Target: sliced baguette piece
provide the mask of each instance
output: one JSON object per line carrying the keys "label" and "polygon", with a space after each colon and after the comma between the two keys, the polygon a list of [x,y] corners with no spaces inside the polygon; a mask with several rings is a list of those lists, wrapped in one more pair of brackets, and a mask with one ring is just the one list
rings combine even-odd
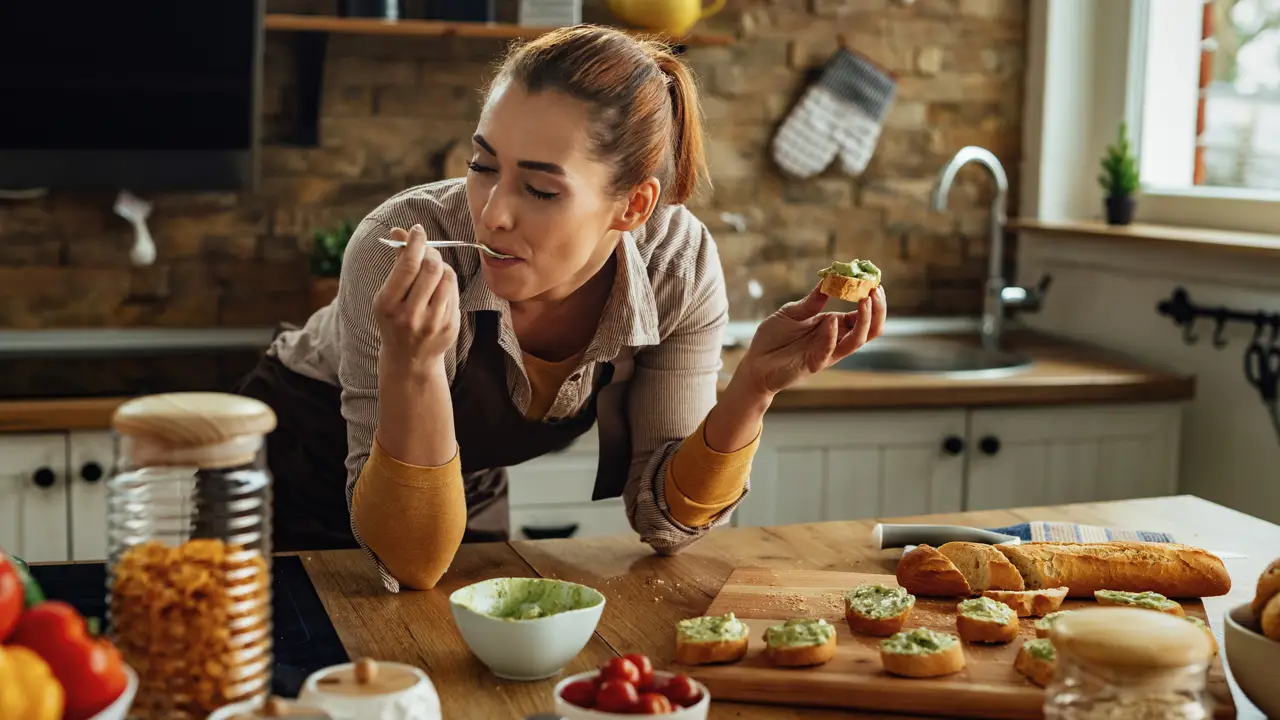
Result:
{"label": "sliced baguette piece", "polygon": [[827,296],[850,302],[859,302],[870,295],[880,283],[879,278],[856,278],[830,273],[824,275],[820,287],[820,291]]}
{"label": "sliced baguette piece", "polygon": [[1218,644],[1210,626],[1203,620],[1194,616],[1187,615],[1182,617],[1187,621],[1198,627],[1204,631],[1209,639],[1211,645],[1212,651],[1215,656],[1219,651]]}
{"label": "sliced baguette piece", "polygon": [[1265,606],[1260,616],[1260,623],[1264,635],[1273,640],[1280,642],[1280,594],[1272,596]]}
{"label": "sliced baguette piece", "polygon": [[1251,604],[1251,609],[1255,617],[1261,617],[1264,609],[1270,599],[1280,593],[1280,557],[1271,563],[1259,577],[1256,592]]}
{"label": "sliced baguette piece", "polygon": [[1059,610],[1067,594],[1067,587],[1049,589],[1016,591],[988,590],[983,592],[983,596],[990,598],[1005,604],[1014,610],[1018,617],[1041,617]]}
{"label": "sliced baguette piece", "polygon": [[722,616],[704,616],[678,621],[676,628],[676,639],[675,662],[685,665],[699,665],[734,662],[741,659],[747,652],[749,627],[730,612]]}
{"label": "sliced baguette piece", "polygon": [[965,577],[956,567],[952,561],[943,555],[935,548],[926,544],[921,544],[903,556],[898,563],[896,575],[899,584],[913,595],[941,597],[970,596],[972,591]]}
{"label": "sliced baguette piece", "polygon": [[1185,612],[1181,604],[1168,598],[1161,594],[1152,592],[1133,592],[1109,590],[1099,590],[1094,593],[1095,598],[1099,605],[1108,606],[1120,605],[1156,611],[1177,616],[1184,616]]}
{"label": "sliced baguette piece", "polygon": [[1069,610],[1061,610],[1049,613],[1035,622],[1036,637],[1041,638],[1048,638],[1053,624],[1062,617],[1072,612]]}
{"label": "sliced baguette piece", "polygon": [[1031,542],[1018,545],[993,545],[1010,560],[1022,576],[1028,590],[1068,586],[1068,597],[1091,597],[1096,590],[1151,591],[1170,597],[1206,597],[1223,595],[1230,591],[1231,580],[1220,558],[1202,549],[1174,543],[1123,542],[1088,543]]}
{"label": "sliced baguette piece", "polygon": [[[828,662],[834,656],[837,643],[835,628],[823,619],[795,618],[767,629],[764,635],[766,646],[765,655],[775,665],[783,667],[798,667],[818,665]],[[799,642],[785,642],[787,635],[798,631],[802,632],[811,639]]]}
{"label": "sliced baguette piece", "polygon": [[965,578],[972,593],[981,593],[987,589],[1019,591],[1025,588],[1023,579],[1013,564],[1001,553],[989,544],[956,541],[946,543],[938,547],[938,551],[952,562]]}
{"label": "sliced baguette piece", "polygon": [[960,602],[957,606],[956,619],[957,629],[961,638],[970,643],[1009,643],[1017,637],[1019,626],[1016,613],[1007,605],[986,597],[979,597]]}
{"label": "sliced baguette piece", "polygon": [[845,617],[851,631],[868,635],[883,637],[891,636],[903,628],[915,605],[915,597],[900,587],[891,587],[879,584],[863,584],[845,594]]}
{"label": "sliced baguette piece", "polygon": [[897,633],[880,642],[880,659],[886,672],[896,675],[914,678],[929,678],[957,673],[965,668],[965,658],[960,639],[954,635],[921,627]]}
{"label": "sliced baguette piece", "polygon": [[1014,668],[1035,684],[1044,688],[1053,678],[1056,662],[1056,652],[1050,640],[1046,638],[1038,638],[1028,640],[1022,644],[1015,659]]}

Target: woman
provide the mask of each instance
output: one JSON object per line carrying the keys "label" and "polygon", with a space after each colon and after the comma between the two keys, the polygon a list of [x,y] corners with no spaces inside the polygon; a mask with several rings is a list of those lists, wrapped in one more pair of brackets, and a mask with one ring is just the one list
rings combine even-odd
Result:
{"label": "woman", "polygon": [[[578,26],[545,35],[511,52],[489,88],[466,177],[412,188],[387,200],[359,225],[346,253],[338,298],[299,329],[281,334],[241,390],[274,406],[280,419],[266,450],[275,478],[278,548],[342,547],[354,538],[373,555],[388,587],[432,588],[463,541],[507,538],[506,467],[563,448],[597,423],[601,450],[594,499],[623,496],[630,525],[659,553],[672,553],[726,520],[743,497],[764,414],[777,392],[846,356],[882,331],[886,306],[882,290],[850,313],[822,313],[826,298],[815,291],[765,320],[724,393],[716,394],[728,300],[716,247],[705,227],[682,205],[705,174],[703,139],[695,87],[688,69],[661,47],[604,27]],[[477,241],[511,258],[493,259],[471,248],[430,249],[427,240]],[[408,243],[399,251],[379,241],[383,237]]]}

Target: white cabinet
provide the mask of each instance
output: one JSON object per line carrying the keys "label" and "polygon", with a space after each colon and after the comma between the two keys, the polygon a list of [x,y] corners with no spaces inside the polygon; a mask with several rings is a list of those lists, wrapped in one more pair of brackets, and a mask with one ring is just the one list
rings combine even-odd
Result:
{"label": "white cabinet", "polygon": [[106,479],[113,470],[116,457],[116,438],[112,433],[105,431],[70,432],[68,446],[68,481],[69,491],[71,559],[77,561],[100,561],[106,558],[107,533],[106,526]]}
{"label": "white cabinet", "polygon": [[594,502],[590,501],[596,477],[598,458],[598,436],[593,427],[566,450],[546,455],[509,468],[510,538],[517,540],[568,537],[578,538],[631,532],[621,498]]}
{"label": "white cabinet", "polygon": [[68,559],[69,525],[68,508],[67,441],[64,433],[20,434],[0,436],[0,546],[30,562],[64,561]]}

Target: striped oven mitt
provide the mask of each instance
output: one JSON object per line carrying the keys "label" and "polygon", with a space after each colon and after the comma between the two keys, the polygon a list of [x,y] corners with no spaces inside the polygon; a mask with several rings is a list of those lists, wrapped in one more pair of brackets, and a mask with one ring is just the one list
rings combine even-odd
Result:
{"label": "striped oven mitt", "polygon": [[843,171],[852,175],[861,174],[869,161],[879,137],[884,117],[893,101],[897,82],[887,73],[860,55],[841,47],[828,62],[817,82],[806,90],[800,101],[784,121],[773,139],[772,152],[775,161],[785,172],[799,178],[808,178],[826,169],[838,152]]}

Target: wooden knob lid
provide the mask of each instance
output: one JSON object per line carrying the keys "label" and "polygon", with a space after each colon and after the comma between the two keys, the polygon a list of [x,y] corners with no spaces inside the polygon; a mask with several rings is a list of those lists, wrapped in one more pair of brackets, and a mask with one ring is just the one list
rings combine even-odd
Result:
{"label": "wooden knob lid", "polygon": [[191,464],[203,467],[227,467],[250,463],[256,455],[264,436],[276,427],[276,417],[270,407],[256,399],[224,393],[195,392],[159,394],[141,397],[122,404],[113,415],[111,428],[135,442],[132,460],[138,466],[157,464]]}
{"label": "wooden knob lid", "polygon": [[1171,670],[1206,664],[1212,656],[1212,648],[1204,631],[1179,617],[1146,609],[1114,607],[1101,607],[1074,611],[1058,619],[1051,627],[1050,637],[1055,648],[1089,666],[1118,670],[1151,671]]}

